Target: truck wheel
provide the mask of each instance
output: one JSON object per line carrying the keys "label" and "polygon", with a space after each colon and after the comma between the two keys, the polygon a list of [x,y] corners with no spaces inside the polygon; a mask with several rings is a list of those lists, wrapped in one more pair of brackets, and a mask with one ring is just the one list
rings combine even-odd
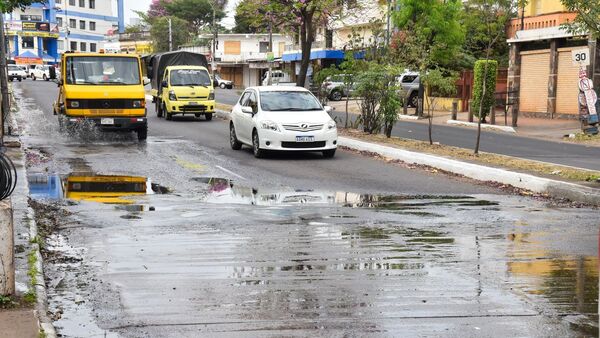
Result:
{"label": "truck wheel", "polygon": [[159,103],[158,100],[155,103],[155,109],[157,117],[159,118],[163,117],[163,113],[162,108],[160,102]]}
{"label": "truck wheel", "polygon": [[162,110],[161,114],[164,114],[166,119],[167,120],[171,121],[172,119],[172,114],[170,114],[165,104],[163,102],[162,106]]}
{"label": "truck wheel", "polygon": [[136,131],[138,140],[141,141],[145,141],[147,138],[147,126],[144,126]]}
{"label": "truck wheel", "polygon": [[204,114],[206,121],[211,121],[213,116],[213,113],[208,113]]}

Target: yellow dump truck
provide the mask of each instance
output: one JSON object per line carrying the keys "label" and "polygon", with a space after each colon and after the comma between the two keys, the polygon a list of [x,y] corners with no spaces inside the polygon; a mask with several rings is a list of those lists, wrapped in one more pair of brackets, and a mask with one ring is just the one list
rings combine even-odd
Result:
{"label": "yellow dump truck", "polygon": [[139,140],[145,140],[147,136],[147,126],[145,92],[144,87],[146,81],[142,75],[141,59],[136,55],[126,54],[83,53],[71,53],[67,52],[62,55],[60,76],[58,80],[59,90],[59,96],[54,105],[54,114],[58,116],[61,128],[71,129],[79,124],[93,122],[100,130],[107,131],[128,132],[135,131]]}
{"label": "yellow dump truck", "polygon": [[207,69],[208,65],[205,55],[184,51],[176,51],[151,55],[144,58],[148,76],[151,80],[151,92],[157,116],[171,120],[173,115],[193,115],[197,117],[204,116],[206,120],[211,120],[215,110],[214,83]]}

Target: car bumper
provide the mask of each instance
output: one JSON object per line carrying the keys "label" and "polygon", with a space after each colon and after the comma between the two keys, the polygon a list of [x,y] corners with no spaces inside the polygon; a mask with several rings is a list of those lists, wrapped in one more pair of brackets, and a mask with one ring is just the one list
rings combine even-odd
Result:
{"label": "car bumper", "polygon": [[[260,147],[265,150],[288,151],[320,151],[338,148],[337,147],[337,140],[338,138],[336,129],[328,130],[322,130],[314,132],[302,132],[284,131],[280,132],[261,129],[259,132]],[[296,138],[298,136],[311,136],[315,139],[309,142],[298,142]]]}
{"label": "car bumper", "polygon": [[[92,118],[72,117],[64,117],[66,122],[67,126],[74,126],[81,125],[85,123],[92,123],[98,128],[103,131],[134,131],[147,126],[147,117],[109,117],[105,118],[97,117]],[[111,119],[113,124],[108,124],[105,122],[110,122]]]}
{"label": "car bumper", "polygon": [[[169,113],[174,114],[193,114],[214,113],[215,107],[215,100],[205,100],[203,101],[169,101],[165,103],[168,108]],[[190,104],[190,102],[195,102],[198,104]]]}

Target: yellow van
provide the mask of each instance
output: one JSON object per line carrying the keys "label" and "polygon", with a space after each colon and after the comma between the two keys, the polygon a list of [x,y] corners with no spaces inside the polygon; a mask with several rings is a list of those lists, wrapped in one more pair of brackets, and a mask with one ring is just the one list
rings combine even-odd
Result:
{"label": "yellow van", "polygon": [[142,76],[141,60],[138,55],[124,54],[82,53],[72,53],[66,52],[61,59],[61,69],[59,83],[59,96],[54,105],[54,114],[58,116],[61,128],[70,128],[87,121],[93,122],[101,131],[113,131],[136,132],[139,140],[145,140],[147,136],[146,102],[144,86],[146,81]]}
{"label": "yellow van", "polygon": [[173,115],[194,115],[197,117],[204,116],[206,120],[211,120],[214,113],[215,104],[213,84],[207,69],[202,66],[179,65],[166,67],[158,92],[157,117],[165,116],[167,120],[171,120]]}

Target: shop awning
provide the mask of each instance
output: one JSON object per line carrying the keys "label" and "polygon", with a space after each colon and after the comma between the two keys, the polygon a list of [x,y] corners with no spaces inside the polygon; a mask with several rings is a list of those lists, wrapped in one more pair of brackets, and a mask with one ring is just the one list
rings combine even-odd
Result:
{"label": "shop awning", "polygon": [[[310,60],[325,59],[344,59],[344,52],[341,50],[312,50],[310,54]],[[281,58],[283,62],[298,61],[302,59],[302,53],[284,53]]]}

